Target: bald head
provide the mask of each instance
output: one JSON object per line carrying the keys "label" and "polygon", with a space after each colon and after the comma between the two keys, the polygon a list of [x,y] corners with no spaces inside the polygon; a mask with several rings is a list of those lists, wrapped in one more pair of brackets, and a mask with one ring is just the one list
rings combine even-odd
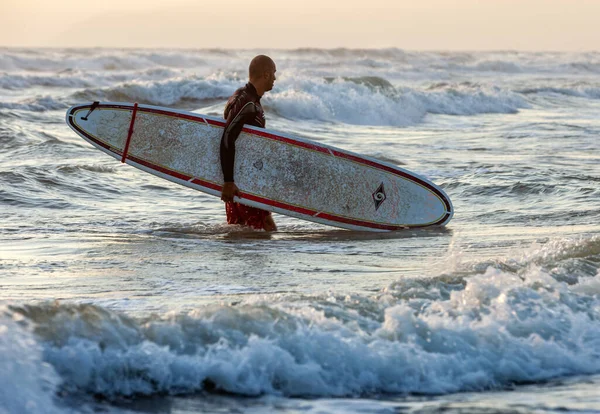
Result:
{"label": "bald head", "polygon": [[276,65],[271,58],[265,55],[259,55],[254,57],[251,62],[249,66],[249,77],[252,81],[252,79],[256,79],[262,76],[266,72],[270,71]]}
{"label": "bald head", "polygon": [[269,57],[265,55],[259,55],[253,58],[249,66],[249,79],[256,89],[260,97],[263,93],[272,89],[276,78],[275,74],[276,70],[276,66],[273,60]]}

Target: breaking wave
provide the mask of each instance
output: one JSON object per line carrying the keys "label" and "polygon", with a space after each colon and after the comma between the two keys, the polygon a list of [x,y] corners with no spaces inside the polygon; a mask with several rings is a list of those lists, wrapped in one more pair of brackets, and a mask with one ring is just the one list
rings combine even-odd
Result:
{"label": "breaking wave", "polygon": [[[305,119],[363,125],[378,125],[405,126],[421,122],[426,114],[471,115],[486,113],[516,113],[521,108],[526,108],[530,106],[522,96],[499,88],[468,84],[442,84],[424,89],[394,87],[387,79],[379,77],[312,78],[305,77],[285,78],[277,83],[276,90],[262,98],[263,105],[278,115],[290,119]],[[158,81],[135,81],[104,88],[83,90],[72,95],[74,100],[136,101],[142,103],[165,106],[187,107],[191,109],[208,101],[219,100],[223,103],[243,82],[240,78],[219,73],[205,78],[195,77],[181,77]]]}
{"label": "breaking wave", "polygon": [[266,105],[273,108],[278,115],[294,119],[315,119],[323,121],[349,123],[347,124],[404,126],[420,123],[427,114],[472,115],[487,113],[516,113],[521,108],[529,107],[527,101],[517,94],[497,88],[474,85],[450,84],[435,88],[422,89],[410,88],[394,88],[386,79],[374,78],[357,78],[353,79],[326,79],[321,82],[310,79],[297,79],[289,81],[264,99]]}
{"label": "breaking wave", "polygon": [[61,412],[55,404],[54,395],[61,381],[59,376],[53,367],[43,361],[43,347],[36,339],[20,314],[8,310],[7,306],[0,306],[0,399],[2,403],[0,407],[0,413],[38,412],[57,413]]}
{"label": "breaking wave", "polygon": [[[497,389],[569,375],[600,373],[600,277],[597,262],[600,257],[600,239],[596,239],[562,240],[536,247],[516,258],[503,262],[481,263],[467,272],[458,268],[436,277],[402,278],[373,296],[327,294],[300,298],[291,294],[249,298],[236,304],[209,305],[187,312],[134,318],[95,305],[47,303],[10,307],[5,313],[0,338],[6,359],[3,364],[14,364],[19,352],[39,361],[40,353],[53,369],[39,362],[21,366],[21,376],[35,382],[40,368],[53,385],[60,374],[62,392],[97,394],[113,400],[124,396],[191,393],[214,390],[249,396],[265,394],[332,397],[385,393],[409,393],[430,394]],[[574,272],[573,259],[596,263],[595,272]],[[34,326],[35,338],[25,329],[9,320],[21,318]],[[6,337],[26,338],[18,348],[8,347]],[[559,276],[558,268],[576,276],[568,281]],[[29,385],[26,390],[40,390]]]}
{"label": "breaking wave", "polygon": [[74,98],[82,100],[136,101],[142,103],[166,106],[179,106],[186,102],[198,103],[206,100],[219,99],[226,100],[241,84],[240,79],[228,78],[221,74],[206,78],[190,77],[171,78],[159,81],[133,81],[119,84],[109,87],[97,89],[88,89],[75,93]]}

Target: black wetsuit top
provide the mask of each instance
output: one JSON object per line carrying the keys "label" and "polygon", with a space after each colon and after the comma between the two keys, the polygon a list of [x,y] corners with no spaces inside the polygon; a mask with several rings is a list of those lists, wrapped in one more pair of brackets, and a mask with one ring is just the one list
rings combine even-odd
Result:
{"label": "black wetsuit top", "polygon": [[220,149],[220,159],[225,182],[234,182],[235,143],[242,129],[245,124],[264,128],[266,124],[264,112],[260,102],[260,97],[255,88],[251,83],[247,83],[244,87],[239,88],[229,99],[224,110],[224,116],[226,123],[221,140]]}

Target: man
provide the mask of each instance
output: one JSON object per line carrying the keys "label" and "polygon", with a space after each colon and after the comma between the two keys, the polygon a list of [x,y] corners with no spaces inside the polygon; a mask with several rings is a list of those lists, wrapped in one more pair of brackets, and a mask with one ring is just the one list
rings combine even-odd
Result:
{"label": "man", "polygon": [[252,60],[249,66],[249,81],[245,86],[240,88],[229,98],[224,111],[224,116],[226,123],[221,141],[220,150],[221,165],[225,181],[223,186],[221,199],[225,202],[227,220],[228,224],[246,225],[256,229],[263,229],[267,231],[277,231],[276,226],[270,212],[240,204],[233,201],[234,196],[240,196],[239,190],[234,181],[235,142],[245,124],[263,128],[266,124],[265,116],[260,101],[264,93],[271,90],[276,79],[276,66],[272,59],[264,55],[259,55]]}

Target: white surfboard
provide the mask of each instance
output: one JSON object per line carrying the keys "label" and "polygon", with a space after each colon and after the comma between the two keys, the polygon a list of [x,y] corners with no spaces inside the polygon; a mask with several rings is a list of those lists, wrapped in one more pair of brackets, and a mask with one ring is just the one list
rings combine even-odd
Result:
{"label": "white surfboard", "polygon": [[[425,178],[389,163],[312,141],[265,129],[245,126],[237,141],[234,174],[236,182],[242,193],[236,202],[301,219],[352,230],[384,231],[447,224],[454,214],[450,199],[441,189]],[[103,103],[96,102],[76,105],[67,110],[66,123],[79,135],[97,148],[121,161],[164,179],[216,196],[220,196],[223,183],[219,151],[224,120],[194,113],[161,107],[128,103]]]}

